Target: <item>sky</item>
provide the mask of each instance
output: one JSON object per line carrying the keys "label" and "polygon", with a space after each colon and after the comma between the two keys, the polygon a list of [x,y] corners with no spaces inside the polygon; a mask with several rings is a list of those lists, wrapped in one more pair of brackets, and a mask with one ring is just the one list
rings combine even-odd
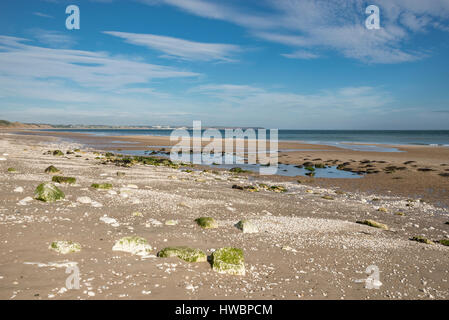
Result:
{"label": "sky", "polygon": [[[193,120],[200,120],[204,126],[255,126],[284,129],[417,129],[449,129],[449,0],[314,0],[86,0],[82,1],[48,0],[0,1],[0,119],[30,123],[191,126]],[[78,5],[80,12],[80,29],[66,29],[66,8],[70,5]],[[380,29],[368,29],[365,24],[369,4],[379,6]]]}

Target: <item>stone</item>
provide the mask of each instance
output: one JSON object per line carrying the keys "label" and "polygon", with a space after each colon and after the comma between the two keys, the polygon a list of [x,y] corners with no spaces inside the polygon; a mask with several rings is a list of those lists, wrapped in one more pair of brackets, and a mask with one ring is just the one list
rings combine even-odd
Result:
{"label": "stone", "polygon": [[218,225],[214,218],[210,217],[200,217],[195,220],[199,226],[200,226],[204,229],[211,229],[218,228]]}
{"label": "stone", "polygon": [[95,183],[91,185],[92,188],[106,190],[111,189],[113,187],[112,184],[107,183],[97,184],[99,183]]}
{"label": "stone", "polygon": [[67,184],[75,184],[76,182],[76,178],[72,177],[54,176],[53,175],[52,181],[55,182],[62,184],[64,183]]}
{"label": "stone", "polygon": [[441,244],[447,246],[449,246],[449,240],[447,239],[443,239],[438,242]]}
{"label": "stone", "polygon": [[174,226],[178,224],[178,221],[176,220],[167,220],[165,223],[165,225],[170,226]]}
{"label": "stone", "polygon": [[45,169],[45,173],[53,174],[60,173],[61,171],[52,165],[50,166]]}
{"label": "stone", "polygon": [[332,196],[326,195],[321,197],[323,198],[321,199],[330,200],[334,200],[334,198]]}
{"label": "stone", "polygon": [[62,156],[65,154],[60,150],[54,150],[52,154],[54,155],[52,156]]}
{"label": "stone", "polygon": [[124,237],[118,240],[115,244],[112,249],[114,251],[118,251],[127,252],[136,255],[144,256],[149,254],[152,250],[152,247],[148,244],[147,240],[141,237],[137,236],[130,236],[128,237]]}
{"label": "stone", "polygon": [[168,247],[163,249],[158,253],[158,257],[166,258],[169,257],[177,257],[187,262],[206,262],[207,260],[207,255],[202,251],[198,249],[191,248],[184,246],[179,246],[175,247]]}
{"label": "stone", "polygon": [[420,236],[415,236],[411,238],[410,239],[410,240],[426,244],[434,244],[434,242],[424,237]]}
{"label": "stone", "polygon": [[389,227],[385,224],[383,224],[373,220],[366,220],[362,221],[357,221],[357,223],[367,225],[371,227],[380,228],[380,229],[389,230]]}
{"label": "stone", "polygon": [[77,200],[77,202],[79,202],[83,204],[88,204],[92,203],[92,202],[91,198],[90,198],[86,196],[81,196],[83,197],[78,197]]}
{"label": "stone", "polygon": [[73,253],[81,251],[81,246],[80,244],[75,242],[62,240],[63,241],[56,241],[52,242],[48,249],[50,249],[59,253],[64,254]]}
{"label": "stone", "polygon": [[24,191],[23,187],[18,187],[14,189],[14,192],[21,193]]}
{"label": "stone", "polygon": [[245,269],[243,252],[241,249],[229,247],[224,247],[226,248],[221,248],[212,253],[212,266],[213,270],[219,273],[225,274],[236,275],[245,275]]}
{"label": "stone", "polygon": [[52,202],[63,199],[65,198],[65,194],[59,189],[54,185],[51,183],[42,183],[36,188],[35,193],[35,199],[46,202]]}
{"label": "stone", "polygon": [[258,231],[257,227],[250,221],[248,220],[241,220],[236,225],[238,229],[242,230],[243,233],[257,233]]}

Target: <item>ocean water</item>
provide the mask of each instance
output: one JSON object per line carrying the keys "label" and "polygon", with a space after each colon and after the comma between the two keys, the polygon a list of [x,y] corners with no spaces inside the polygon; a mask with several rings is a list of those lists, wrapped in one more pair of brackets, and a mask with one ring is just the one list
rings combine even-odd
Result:
{"label": "ocean water", "polygon": [[[399,145],[429,145],[449,147],[449,130],[431,130],[423,131],[401,130],[302,130],[279,130],[278,135],[279,141],[302,141],[307,143],[337,146],[347,148],[364,151],[380,151],[372,147],[359,145],[355,146],[349,144],[366,144],[364,143]],[[172,130],[164,129],[135,129],[131,130],[125,129],[46,129],[42,131],[56,131],[86,133],[102,136],[143,135],[166,136],[170,136]],[[219,131],[224,135],[224,129]],[[187,130],[191,135],[193,130]],[[269,138],[268,131],[267,129],[267,138]]]}

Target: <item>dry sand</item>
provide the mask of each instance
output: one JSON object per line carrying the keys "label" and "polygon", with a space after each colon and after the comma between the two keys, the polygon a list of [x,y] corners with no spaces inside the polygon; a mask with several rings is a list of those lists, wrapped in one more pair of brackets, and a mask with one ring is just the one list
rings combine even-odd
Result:
{"label": "dry sand", "polygon": [[[448,159],[446,150],[437,150],[431,154],[418,148],[406,147],[408,153],[384,154],[332,150],[285,154],[281,161],[300,164],[305,158],[329,160],[364,159],[388,161],[393,164],[415,159],[418,166],[393,174],[377,173],[354,182],[302,179],[302,184],[293,179],[252,175],[234,175],[223,170],[217,173],[197,171],[189,173],[173,168],[138,165],[128,168],[102,163],[92,149],[53,137],[18,135],[2,132],[0,136],[0,186],[0,299],[371,299],[449,299],[449,248],[440,244],[426,245],[408,239],[420,235],[433,240],[448,239],[449,215],[441,196],[428,196],[430,201],[409,201],[421,187],[409,186],[393,186],[399,179],[390,178],[395,175],[433,185],[435,192],[447,193],[447,178],[436,175],[440,171],[418,172],[417,168],[424,166],[437,169],[444,159]],[[229,246],[244,249],[246,276],[235,276],[215,273],[208,262],[188,263],[176,258],[157,258],[156,253],[162,248],[176,245],[188,245],[210,254],[216,249]],[[65,200],[51,203],[23,199],[33,197],[35,186],[52,178],[43,172],[51,164],[62,170],[63,175],[77,178],[76,185],[57,185],[66,195]],[[111,251],[115,241],[130,234],[144,237],[154,249],[151,255],[143,258],[123,252]],[[70,240],[82,244],[81,252],[62,255],[48,249],[50,243],[57,240]],[[259,182],[284,186],[289,192],[279,193],[263,190],[254,193],[233,189],[231,185],[254,185]],[[81,275],[81,289],[65,290],[66,265],[76,262]],[[381,289],[365,289],[366,267],[376,265],[380,272]],[[219,229],[202,230],[193,220],[201,216],[213,216],[219,223]],[[234,226],[240,219],[251,219],[259,229],[259,233],[245,234]],[[387,231],[355,223],[366,219],[372,219],[388,225],[391,230]],[[59,157],[43,154],[48,150],[60,149],[65,152],[80,147],[82,152]],[[92,145],[108,145],[101,138],[77,137],[78,141]],[[95,182],[113,183],[113,190],[101,191],[88,187]],[[372,186],[383,179],[387,181],[378,194]],[[152,145],[165,145],[166,139],[152,139]],[[81,197],[89,197],[93,202],[84,204],[76,200]],[[104,222],[104,216],[117,220],[115,226]],[[178,220],[176,226],[165,225],[166,220]],[[6,170],[12,166],[18,171],[12,174]],[[118,177],[116,171],[126,172],[126,176]],[[143,216],[134,216],[133,212],[141,212]],[[323,199],[325,195],[331,196],[333,200]],[[344,195],[336,190],[348,190]],[[376,163],[380,168],[386,164]]]}

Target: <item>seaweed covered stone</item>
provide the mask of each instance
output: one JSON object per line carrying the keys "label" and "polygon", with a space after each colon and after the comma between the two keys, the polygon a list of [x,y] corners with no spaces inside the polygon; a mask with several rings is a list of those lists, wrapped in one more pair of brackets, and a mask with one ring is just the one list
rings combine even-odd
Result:
{"label": "seaweed covered stone", "polygon": [[143,256],[148,254],[151,252],[152,248],[148,243],[146,239],[138,236],[127,236],[129,237],[124,237],[118,240],[115,244],[112,249],[114,251],[121,251]]}
{"label": "seaweed covered stone", "polygon": [[426,244],[434,244],[434,242],[424,237],[420,236],[415,236],[411,238],[410,239],[410,240]]}
{"label": "seaweed covered stone", "polygon": [[91,187],[97,189],[101,189],[105,190],[110,189],[113,187],[112,184],[107,183],[97,184],[99,183],[95,183],[91,185]]}
{"label": "seaweed covered stone", "polygon": [[53,176],[52,181],[55,182],[62,184],[62,183],[71,184],[75,184],[76,182],[76,178],[72,177],[57,176]]}
{"label": "seaweed covered stone", "polygon": [[357,223],[366,225],[372,227],[378,228],[386,230],[389,230],[389,227],[385,224],[383,224],[373,220],[366,220],[362,221],[357,221]]}
{"label": "seaweed covered stone", "polygon": [[53,152],[53,156],[62,156],[65,154],[60,150],[54,150]]}
{"label": "seaweed covered stone", "polygon": [[63,199],[65,198],[65,194],[53,184],[51,183],[42,183],[36,188],[35,193],[35,199],[38,200],[46,202],[52,202]]}
{"label": "seaweed covered stone", "polygon": [[245,219],[240,221],[236,225],[238,229],[242,230],[243,233],[256,233],[258,232],[258,228],[250,221]]}
{"label": "seaweed covered stone", "polygon": [[51,165],[45,169],[45,173],[47,173],[54,174],[62,172],[54,166],[52,165]]}
{"label": "seaweed covered stone", "polygon": [[50,249],[59,253],[64,254],[79,252],[81,249],[81,245],[78,243],[70,241],[62,240],[58,241],[56,241],[52,242],[48,249]]}
{"label": "seaweed covered stone", "polygon": [[211,229],[218,228],[218,225],[214,218],[210,217],[202,217],[195,219],[195,221],[198,225],[204,229]]}
{"label": "seaweed covered stone", "polygon": [[447,246],[449,246],[449,239],[443,239],[438,242],[441,244]]}
{"label": "seaweed covered stone", "polygon": [[217,250],[212,254],[212,266],[213,270],[219,273],[234,275],[245,275],[245,269],[243,252],[241,249],[229,247],[225,247]]}
{"label": "seaweed covered stone", "polygon": [[158,253],[158,257],[166,258],[171,257],[177,257],[187,262],[207,262],[207,255],[202,251],[198,249],[191,248],[184,246],[177,246],[175,247],[168,247],[163,249]]}
{"label": "seaweed covered stone", "polygon": [[11,167],[7,169],[8,172],[13,173],[17,172],[18,171],[14,168]]}

